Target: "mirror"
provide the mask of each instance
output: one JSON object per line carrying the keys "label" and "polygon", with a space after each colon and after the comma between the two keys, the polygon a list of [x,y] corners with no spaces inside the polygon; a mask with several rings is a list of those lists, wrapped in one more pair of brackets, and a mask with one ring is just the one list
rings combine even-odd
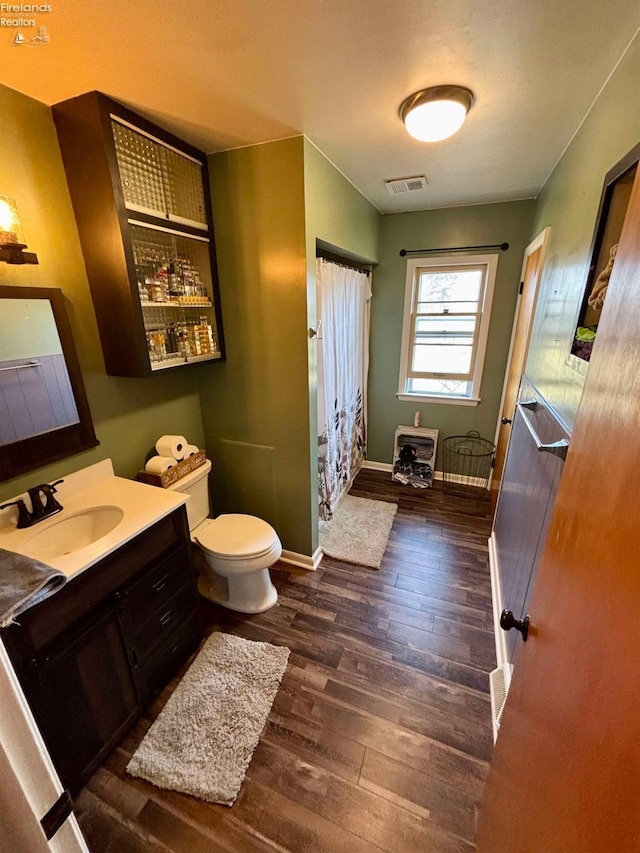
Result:
{"label": "mirror", "polygon": [[62,293],[59,289],[1,286],[0,294],[0,482],[96,445],[97,443]]}

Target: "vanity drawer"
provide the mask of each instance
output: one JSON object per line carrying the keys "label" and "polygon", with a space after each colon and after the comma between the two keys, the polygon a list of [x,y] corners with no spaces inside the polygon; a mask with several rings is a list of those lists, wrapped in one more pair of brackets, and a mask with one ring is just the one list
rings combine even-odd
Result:
{"label": "vanity drawer", "polygon": [[189,554],[189,546],[185,546],[172,554],[153,568],[127,590],[124,596],[123,605],[124,610],[134,627],[141,625],[151,618],[187,580],[193,576]]}
{"label": "vanity drawer", "polygon": [[164,687],[190,654],[197,648],[202,636],[202,623],[200,614],[198,610],[193,610],[176,629],[173,633],[160,643],[150,655],[141,662],[138,668],[138,678],[141,683],[142,700],[144,705]]}
{"label": "vanity drawer", "polygon": [[156,611],[152,617],[135,629],[135,647],[139,655],[145,655],[160,639],[175,630],[197,604],[197,594],[193,580],[189,578],[177,592]]}

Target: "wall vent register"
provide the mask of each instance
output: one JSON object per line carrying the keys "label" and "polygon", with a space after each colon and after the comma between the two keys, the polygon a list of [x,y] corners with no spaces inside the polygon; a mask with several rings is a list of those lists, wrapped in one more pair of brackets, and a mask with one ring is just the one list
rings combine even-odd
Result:
{"label": "wall vent register", "polygon": [[391,179],[384,182],[388,192],[393,196],[406,193],[419,191],[427,189],[427,180],[424,175],[420,175],[399,179]]}

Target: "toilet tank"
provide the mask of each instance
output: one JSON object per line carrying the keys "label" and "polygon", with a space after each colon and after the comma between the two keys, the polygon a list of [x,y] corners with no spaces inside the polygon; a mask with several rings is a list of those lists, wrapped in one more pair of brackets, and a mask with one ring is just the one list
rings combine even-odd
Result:
{"label": "toilet tank", "polygon": [[212,467],[211,461],[207,459],[204,465],[199,467],[189,474],[179,480],[167,489],[187,494],[192,498],[186,503],[189,527],[191,531],[208,517],[210,508],[208,484],[208,476]]}

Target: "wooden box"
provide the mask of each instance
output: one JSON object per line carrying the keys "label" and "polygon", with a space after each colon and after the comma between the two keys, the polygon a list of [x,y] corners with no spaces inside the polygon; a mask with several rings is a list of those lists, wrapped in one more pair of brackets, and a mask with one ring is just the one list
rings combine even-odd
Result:
{"label": "wooden box", "polygon": [[164,488],[168,488],[199,467],[205,464],[206,460],[205,450],[199,450],[196,454],[180,461],[177,465],[164,472],[157,474],[142,470],[136,475],[136,480],[152,485]]}

